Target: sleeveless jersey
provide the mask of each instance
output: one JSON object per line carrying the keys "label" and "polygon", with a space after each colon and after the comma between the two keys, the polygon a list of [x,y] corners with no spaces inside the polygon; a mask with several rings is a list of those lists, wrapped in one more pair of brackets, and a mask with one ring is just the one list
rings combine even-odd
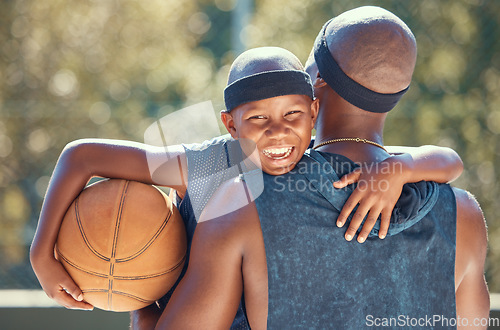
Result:
{"label": "sleeveless jersey", "polygon": [[333,189],[332,182],[353,170],[356,165],[344,156],[308,151],[292,172],[279,176],[264,175],[264,191],[256,200],[266,251],[269,293],[268,300],[268,329],[296,328],[319,329],[360,329],[377,326],[388,326],[394,328],[453,328],[453,320],[456,316],[454,278],[456,218],[456,204],[454,194],[449,185],[426,182],[406,185],[391,218],[390,235],[383,240],[375,236],[374,230],[363,245],[355,241],[347,242],[344,237],[348,222],[342,229],[336,226],[336,219],[354,187],[350,186],[343,189]]}

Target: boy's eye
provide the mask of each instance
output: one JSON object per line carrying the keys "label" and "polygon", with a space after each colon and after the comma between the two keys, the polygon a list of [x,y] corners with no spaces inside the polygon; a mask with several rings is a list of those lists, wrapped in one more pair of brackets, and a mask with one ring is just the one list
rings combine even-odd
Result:
{"label": "boy's eye", "polygon": [[288,112],[284,115],[287,116],[301,113],[303,112],[300,110],[293,110]]}
{"label": "boy's eye", "polygon": [[266,117],[262,115],[255,115],[250,117],[249,116],[248,120],[257,119],[265,119]]}

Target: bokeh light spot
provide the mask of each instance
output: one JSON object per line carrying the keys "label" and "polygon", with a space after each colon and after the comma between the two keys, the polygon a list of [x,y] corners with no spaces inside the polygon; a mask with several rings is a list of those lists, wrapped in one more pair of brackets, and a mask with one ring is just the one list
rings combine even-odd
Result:
{"label": "bokeh light spot", "polygon": [[168,75],[164,72],[157,70],[156,70],[149,73],[146,79],[146,82],[149,89],[153,92],[162,92],[168,85]]}
{"label": "bokeh light spot", "polygon": [[210,29],[211,25],[210,19],[207,14],[206,14],[202,12],[198,12],[196,13],[195,13],[189,18],[188,23],[188,27],[190,31],[196,34],[200,35],[204,34]]}
{"label": "bokeh light spot", "polygon": [[56,96],[65,97],[75,93],[78,89],[78,83],[77,79],[75,75],[72,71],[65,69],[58,71],[52,78],[49,82],[49,91]]}
{"label": "bokeh light spot", "polygon": [[50,177],[48,176],[42,176],[36,180],[35,187],[36,190],[38,195],[43,198],[45,195],[50,179]]}
{"label": "bokeh light spot", "polygon": [[236,5],[237,1],[238,0],[215,0],[215,4],[218,9],[222,11],[230,11],[234,9]]}
{"label": "bokeh light spot", "polygon": [[50,136],[44,128],[38,128],[33,131],[29,134],[28,143],[28,148],[33,151],[39,153],[46,151],[50,146],[51,142],[51,140]]}
{"label": "bokeh light spot", "polygon": [[129,98],[131,93],[130,89],[131,89],[130,83],[126,80],[120,79],[122,80],[118,80],[114,81],[110,84],[109,91],[110,95],[114,100],[119,101],[124,101]]}
{"label": "bokeh light spot", "polygon": [[478,177],[483,184],[489,184],[495,181],[495,173],[493,165],[491,162],[487,161],[488,162],[482,162],[477,168],[476,172]]}
{"label": "bokeh light spot", "polygon": [[30,27],[30,25],[28,19],[24,16],[20,16],[16,18],[12,24],[11,31],[12,35],[16,37],[17,38],[21,38],[27,35],[29,31]]}
{"label": "bokeh light spot", "polygon": [[93,104],[89,110],[89,118],[95,123],[99,125],[105,124],[110,119],[111,115],[111,110],[108,104],[103,102],[97,102]]}
{"label": "bokeh light spot", "polygon": [[488,115],[486,123],[489,130],[494,133],[496,134],[500,134],[500,111],[497,110],[492,112]]}
{"label": "bokeh light spot", "polygon": [[30,211],[29,205],[25,197],[20,189],[16,187],[10,187],[6,190],[2,201],[4,212],[4,214],[8,220],[13,221],[20,221],[24,222],[26,218]]}

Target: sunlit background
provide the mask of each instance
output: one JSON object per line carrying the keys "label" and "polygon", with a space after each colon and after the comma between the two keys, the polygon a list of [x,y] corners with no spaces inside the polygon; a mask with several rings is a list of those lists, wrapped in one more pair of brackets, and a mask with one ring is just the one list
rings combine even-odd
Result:
{"label": "sunlit background", "polygon": [[32,289],[40,287],[29,265],[28,254],[46,187],[58,156],[67,142],[84,137],[126,139],[142,142],[145,129],[154,121],[173,111],[211,99],[216,109],[223,109],[222,94],[230,63],[243,50],[257,46],[279,46],[292,50],[303,62],[307,58],[316,34],[327,19],[344,11],[361,5],[374,4],[387,8],[403,19],[414,32],[418,43],[418,61],[411,89],[402,102],[390,115],[386,126],[385,145],[414,145],[433,144],[451,147],[459,153],[465,163],[465,173],[453,184],[473,192],[481,204],[489,226],[489,248],[486,274],[491,292],[500,292],[500,223],[497,216],[500,205],[500,138],[500,2],[475,0],[410,1],[242,0],[91,0],[71,1],[49,0],[12,0],[0,2],[0,289]]}

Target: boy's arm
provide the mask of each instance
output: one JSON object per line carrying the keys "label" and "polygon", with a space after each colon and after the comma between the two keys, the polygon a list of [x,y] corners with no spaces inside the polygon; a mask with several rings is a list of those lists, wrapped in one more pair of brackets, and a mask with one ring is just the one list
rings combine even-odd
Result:
{"label": "boy's arm", "polygon": [[416,182],[424,180],[444,183],[452,181],[458,177],[463,171],[463,164],[457,153],[449,148],[433,146],[424,146],[420,147],[385,147],[389,152],[396,153],[374,166],[361,167],[346,175],[333,184],[335,188],[342,188],[354,182],[359,182],[357,187],[346,202],[337,220],[337,226],[342,227],[355,207],[359,204],[344,237],[350,241],[355,235],[364,218],[367,217],[357,240],[361,243],[365,241],[380,215],[381,219],[379,234],[379,238],[385,238],[388,230],[392,211],[401,194],[402,188],[405,183]]}
{"label": "boy's arm", "polygon": [[185,159],[182,147],[165,149],[127,141],[86,139],[73,142],[67,145],[61,154],[53,172],[42,207],[39,221],[30,252],[30,258],[33,268],[42,287],[48,296],[67,308],[92,309],[91,305],[81,301],[81,292],[59,262],[54,258],[54,248],[61,222],[68,208],[92,177],[96,176],[134,180],[149,184],[166,185],[181,191],[185,191],[185,182],[178,177],[186,178],[185,167]]}
{"label": "boy's arm", "polygon": [[462,174],[463,170],[463,163],[459,155],[451,148],[428,145],[418,147],[413,147],[391,146],[385,147],[388,152],[397,156],[401,156],[400,160],[405,163],[408,169],[404,173],[408,175],[407,182],[430,181],[434,181],[440,183],[445,183],[452,182]]}

